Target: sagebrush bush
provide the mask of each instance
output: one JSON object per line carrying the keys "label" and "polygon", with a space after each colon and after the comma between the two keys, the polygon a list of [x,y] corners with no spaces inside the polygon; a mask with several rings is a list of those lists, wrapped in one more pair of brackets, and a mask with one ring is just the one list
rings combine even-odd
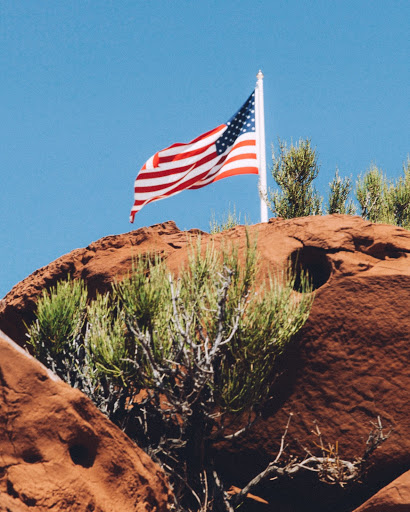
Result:
{"label": "sagebrush bush", "polygon": [[276,158],[272,150],[273,166],[271,172],[273,178],[280,189],[273,191],[269,190],[266,201],[273,214],[286,219],[304,216],[315,215],[319,215],[323,212],[321,205],[322,201],[312,183],[319,173],[319,167],[315,149],[311,147],[311,143],[309,139],[304,140],[300,139],[296,146],[292,143],[289,148],[284,141],[279,140],[279,156]]}
{"label": "sagebrush bush", "polygon": [[362,217],[372,222],[392,222],[388,200],[388,192],[389,186],[386,178],[382,172],[376,166],[372,166],[364,175],[360,175],[357,181],[356,188],[356,196],[360,206]]}
{"label": "sagebrush bush", "polygon": [[326,208],[326,213],[331,214],[345,214],[354,215],[356,209],[351,199],[349,201],[349,195],[352,189],[351,179],[347,178],[340,178],[338,170],[336,170],[334,179],[329,185],[330,190],[329,195],[328,204]]}
{"label": "sagebrush bush", "polygon": [[86,311],[87,291],[84,284],[81,280],[72,281],[69,275],[65,281],[60,281],[48,291],[44,290],[37,304],[36,319],[27,329],[28,342],[35,356],[49,367],[71,385],[76,387],[78,383],[78,369],[74,361],[74,354],[80,351],[83,358],[82,335],[86,318]]}
{"label": "sagebrush bush", "polygon": [[[207,510],[228,510],[224,488],[213,462],[211,446],[237,424],[238,432],[245,431],[243,413],[249,418],[255,415],[270,395],[278,358],[308,317],[313,299],[312,289],[307,276],[301,275],[301,294],[294,291],[295,277],[290,266],[264,284],[256,286],[258,260],[255,243],[249,243],[242,265],[236,249],[216,251],[210,244],[205,249],[199,240],[190,253],[188,263],[177,278],[171,274],[159,256],[141,256],[136,259],[130,275],[114,285],[110,294],[99,295],[86,306],[86,295],[83,283],[69,280],[44,293],[37,303],[37,321],[28,328],[31,345],[36,355],[64,378],[81,389],[116,423],[160,464],[168,474],[173,485],[177,510],[198,510],[207,501]],[[58,355],[65,346],[63,358]]]}
{"label": "sagebrush bush", "polygon": [[403,163],[403,176],[399,177],[397,181],[390,186],[388,191],[387,198],[389,212],[394,224],[405,228],[410,229],[410,158],[408,158],[407,165]]}
{"label": "sagebrush bush", "polygon": [[[226,214],[223,214],[221,220],[217,220],[214,213],[212,214],[210,224],[210,234],[214,234],[223,232],[241,224],[241,217],[240,213],[238,214],[236,210],[236,206],[234,205],[232,211],[230,206]],[[245,223],[246,225],[246,218]]]}

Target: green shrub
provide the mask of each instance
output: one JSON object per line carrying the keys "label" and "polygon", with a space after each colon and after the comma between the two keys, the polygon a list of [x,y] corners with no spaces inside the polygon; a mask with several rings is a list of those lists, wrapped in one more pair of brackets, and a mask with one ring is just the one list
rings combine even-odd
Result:
{"label": "green shrub", "polygon": [[317,177],[319,170],[319,166],[317,161],[316,150],[311,147],[311,143],[309,139],[304,140],[300,139],[296,145],[291,144],[289,149],[284,141],[279,140],[279,156],[276,158],[273,153],[273,161],[272,176],[276,182],[280,190],[276,191],[269,190],[266,200],[269,207],[274,215],[288,219],[297,217],[313,215],[320,215],[322,211],[321,206],[322,201],[312,184],[313,180]]}
{"label": "green shrub", "polygon": [[353,203],[349,198],[349,195],[352,189],[351,180],[347,177],[342,179],[339,175],[338,170],[336,170],[334,179],[329,185],[330,189],[328,203],[326,210],[327,214],[332,214],[336,213],[353,215],[355,213],[356,209]]}
{"label": "green shrub", "polygon": [[127,332],[124,320],[124,312],[120,310],[109,294],[97,295],[96,299],[90,303],[87,309],[87,329],[85,339],[86,350],[95,372],[98,376],[111,380],[117,385],[126,386],[135,373],[134,366],[129,362],[130,358],[134,357],[135,348],[135,344]]}
{"label": "green shrub", "polygon": [[363,175],[359,176],[356,186],[356,196],[360,206],[361,212],[361,216],[371,222],[377,222],[392,223],[393,219],[391,213],[388,202],[388,197],[389,185],[386,178],[381,171],[374,165]]}
{"label": "green shrub", "polygon": [[28,342],[35,356],[71,385],[75,387],[79,385],[79,372],[75,356],[81,351],[81,360],[84,355],[81,346],[81,339],[86,316],[87,291],[82,280],[72,281],[68,275],[67,280],[58,282],[56,286],[51,287],[49,291],[43,290],[42,295],[37,304],[35,313],[36,319],[27,329]]}
{"label": "green shrub", "polygon": [[38,302],[36,312],[36,322],[32,324],[28,330],[29,342],[33,347],[35,355],[40,357],[45,346],[49,347],[54,354],[60,353],[66,346],[70,346],[80,334],[85,320],[85,310],[87,298],[87,292],[82,281],[71,281],[69,276],[66,281],[59,281],[55,287],[51,287],[50,291],[43,290],[42,297]]}
{"label": "green shrub", "polygon": [[[249,241],[242,265],[236,249],[228,248],[217,251],[211,244],[204,248],[199,240],[190,252],[188,263],[177,278],[171,275],[159,257],[142,256],[137,258],[130,275],[113,286],[112,293],[97,297],[86,307],[87,323],[83,330],[86,294],[82,283],[69,280],[61,283],[40,298],[37,307],[38,320],[29,328],[30,343],[36,354],[47,364],[59,357],[59,347],[70,349],[73,354],[71,358],[64,351],[64,361],[50,364],[62,377],[78,386],[93,400],[95,404],[153,457],[169,475],[175,493],[177,510],[197,510],[209,499],[209,510],[224,510],[226,497],[212,458],[212,444],[224,438],[226,429],[237,424],[238,434],[246,429],[243,424],[243,413],[255,414],[269,397],[278,359],[307,319],[313,300],[312,289],[307,276],[299,276],[301,293],[294,291],[295,279],[290,266],[260,287],[255,284],[258,267],[256,244]],[[47,335],[39,327],[42,323],[47,316]]]}
{"label": "green shrub", "polygon": [[237,213],[235,204],[232,211],[229,206],[228,213],[223,215],[220,222],[217,220],[213,212],[210,223],[210,234],[214,234],[223,232],[232,228],[236,226],[240,225],[240,219],[241,215]]}
{"label": "green shrub", "polygon": [[387,195],[388,208],[391,216],[395,224],[405,228],[410,229],[410,159],[407,160],[407,165],[403,164],[403,175],[393,184],[389,188]]}

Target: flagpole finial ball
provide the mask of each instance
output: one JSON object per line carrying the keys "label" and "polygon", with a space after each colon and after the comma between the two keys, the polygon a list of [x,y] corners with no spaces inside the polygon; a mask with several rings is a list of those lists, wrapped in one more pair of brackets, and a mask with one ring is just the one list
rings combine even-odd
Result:
{"label": "flagpole finial ball", "polygon": [[258,80],[264,79],[263,78],[264,76],[261,70],[259,70],[258,74],[256,76]]}

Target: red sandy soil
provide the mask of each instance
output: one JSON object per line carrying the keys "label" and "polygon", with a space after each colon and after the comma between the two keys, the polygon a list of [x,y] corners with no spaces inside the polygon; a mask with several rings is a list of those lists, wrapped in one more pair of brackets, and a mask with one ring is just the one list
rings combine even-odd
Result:
{"label": "red sandy soil", "polygon": [[[263,469],[276,453],[289,413],[294,414],[288,436],[289,451],[300,456],[304,454],[301,445],[314,449],[314,437],[311,432],[317,420],[327,442],[338,443],[340,456],[351,459],[362,454],[371,424],[379,414],[384,425],[395,428],[392,436],[376,453],[364,486],[346,492],[317,485],[314,480],[308,482],[296,480],[289,484],[271,482],[257,494],[274,504],[277,511],[350,511],[410,467],[410,373],[408,369],[410,350],[410,232],[393,226],[371,224],[358,217],[331,215],[286,220],[278,219],[248,228],[251,238],[257,236],[262,268],[259,279],[263,280],[267,274],[283,267],[287,259],[298,254],[298,262],[313,275],[317,295],[309,319],[292,346],[284,365],[284,371],[276,382],[273,398],[264,409],[262,419],[251,433],[234,443],[219,446],[217,456],[226,477],[234,486],[243,486],[247,480]],[[41,291],[69,275],[86,280],[91,294],[108,290],[113,280],[119,279],[131,269],[133,258],[140,253],[158,253],[165,259],[171,270],[177,271],[187,258],[188,238],[199,234],[194,229],[189,233],[180,231],[172,221],[163,224],[101,239],[82,249],[77,249],[40,269],[15,286],[0,303],[0,328],[20,344],[25,344],[24,320],[27,324],[32,320],[36,301]],[[205,243],[213,238],[215,245],[233,243],[243,250],[246,244],[245,227],[238,227],[213,237],[203,232],[202,238]]]}

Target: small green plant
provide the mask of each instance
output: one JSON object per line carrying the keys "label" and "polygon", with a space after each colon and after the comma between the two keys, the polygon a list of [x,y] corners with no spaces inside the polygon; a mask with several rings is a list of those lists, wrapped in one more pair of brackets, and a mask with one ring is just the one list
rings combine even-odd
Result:
{"label": "small green plant", "polygon": [[409,229],[410,229],[410,158],[408,158],[407,165],[403,163],[403,175],[393,184],[389,188],[387,195],[388,208],[390,212],[390,216],[392,216],[396,225]]}
{"label": "small green plant", "polygon": [[86,317],[87,290],[81,280],[72,281],[68,275],[67,280],[59,282],[48,291],[43,290],[42,295],[37,305],[36,314],[36,320],[27,329],[28,342],[37,358],[51,368],[74,387],[78,384],[78,372],[76,367],[73,363],[73,353],[80,349],[82,334]]}
{"label": "small green plant", "polygon": [[127,387],[127,383],[132,378],[135,372],[134,368],[128,361],[134,354],[135,348],[135,344],[131,338],[127,335],[124,319],[124,312],[118,308],[116,303],[110,294],[97,295],[96,299],[90,303],[87,309],[87,329],[85,337],[85,341],[87,353],[92,359],[92,363],[98,376],[111,381],[116,385]]}
{"label": "small green plant", "polygon": [[223,215],[221,221],[217,220],[213,211],[210,223],[210,234],[214,234],[223,232],[232,228],[236,226],[240,225],[241,219],[241,213],[237,214],[236,207],[234,204],[233,210],[229,207],[228,213]]}
{"label": "small green plant", "polygon": [[339,175],[337,168],[336,170],[334,180],[329,184],[330,189],[328,203],[326,210],[327,214],[332,214],[336,213],[353,215],[356,210],[352,200],[349,200],[349,195],[352,189],[351,180],[346,177],[342,179]]}
{"label": "small green plant", "polygon": [[269,207],[274,215],[288,219],[297,217],[313,215],[320,215],[322,211],[321,205],[322,201],[312,184],[313,180],[317,177],[319,170],[319,166],[317,161],[316,150],[311,147],[311,143],[309,139],[304,140],[300,139],[296,145],[293,144],[288,148],[285,142],[279,140],[279,155],[277,159],[273,153],[273,161],[272,176],[276,182],[280,190],[276,191],[269,190],[266,200]]}
{"label": "small green plant", "polygon": [[52,287],[49,292],[43,290],[42,297],[38,302],[36,314],[37,320],[28,330],[30,340],[36,339],[36,343],[32,344],[35,354],[41,357],[41,352],[45,346],[52,348],[53,353],[57,354],[62,351],[65,347],[71,345],[80,334],[85,320],[85,311],[87,296],[87,292],[82,281],[72,281],[68,275],[67,281],[59,281],[56,286]]}

